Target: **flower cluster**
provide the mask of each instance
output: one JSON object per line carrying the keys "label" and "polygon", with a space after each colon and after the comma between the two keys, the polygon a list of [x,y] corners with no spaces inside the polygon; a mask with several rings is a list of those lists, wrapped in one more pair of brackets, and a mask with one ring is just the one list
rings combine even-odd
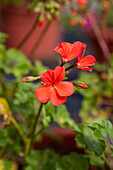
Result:
{"label": "flower cluster", "polygon": [[[61,61],[61,65],[56,67],[54,70],[50,69],[41,75],[41,77],[35,77],[30,76],[23,79],[22,82],[30,82],[40,78],[42,86],[39,87],[35,89],[35,95],[38,100],[42,103],[46,103],[50,100],[51,103],[55,106],[59,106],[67,101],[67,96],[68,96],[72,95],[74,92],[74,86],[78,88],[88,88],[88,86],[83,83],[79,82],[73,82],[63,81],[64,77],[65,79],[66,71],[72,69],[70,68],[74,68],[81,69],[87,71],[91,71],[94,69],[89,67],[94,65],[96,60],[94,56],[90,55],[83,57],[86,49],[86,44],[82,43],[79,41],[72,43],[63,42],[57,46],[54,50],[54,52],[58,53],[62,56]],[[73,64],[66,68],[63,66],[67,63],[76,58],[76,60],[74,60]]]}

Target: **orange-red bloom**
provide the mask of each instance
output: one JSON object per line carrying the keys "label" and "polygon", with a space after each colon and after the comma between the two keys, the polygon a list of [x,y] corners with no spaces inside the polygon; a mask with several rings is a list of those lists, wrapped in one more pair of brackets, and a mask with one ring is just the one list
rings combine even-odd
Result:
{"label": "orange-red bloom", "polygon": [[74,91],[74,87],[72,83],[71,82],[63,81],[62,80],[64,79],[65,75],[65,68],[63,67],[58,66],[53,70],[49,69],[48,71],[42,74],[41,79],[41,80],[46,84],[41,86],[36,89],[35,90],[35,95],[39,101],[43,103],[47,103],[50,100],[51,103],[56,106],[60,106],[61,104],[65,103],[66,99],[67,101],[67,96],[68,96],[72,95]]}
{"label": "orange-red bloom", "polygon": [[95,57],[91,55],[85,56],[83,59],[84,52],[85,54],[86,44],[83,44],[83,50],[82,54],[79,55],[77,61],[75,63],[75,67],[79,69],[81,69],[87,71],[92,71],[93,69],[94,68],[90,68],[87,66],[91,66],[95,65],[95,61],[96,61]]}
{"label": "orange-red bloom", "polygon": [[60,43],[62,44],[58,44],[58,45],[54,50],[54,52],[56,52],[62,55],[62,62],[66,62],[66,63],[70,61],[71,60],[72,60],[78,56],[81,52],[82,51],[83,43],[80,42],[80,41],[76,41],[78,42],[75,42],[72,44],[65,42]]}
{"label": "orange-red bloom", "polygon": [[87,0],[77,0],[77,3],[81,5],[85,5],[87,2]]}

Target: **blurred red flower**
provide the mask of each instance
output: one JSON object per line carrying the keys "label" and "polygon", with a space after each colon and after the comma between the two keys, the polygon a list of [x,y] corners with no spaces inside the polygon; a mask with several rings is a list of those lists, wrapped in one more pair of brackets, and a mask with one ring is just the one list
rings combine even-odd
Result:
{"label": "blurred red flower", "polygon": [[96,61],[95,57],[91,55],[85,56],[83,59],[83,56],[85,52],[86,48],[86,44],[83,44],[83,50],[82,54],[79,55],[77,60],[75,62],[75,67],[79,69],[81,69],[87,71],[92,71],[93,69],[94,68],[90,68],[87,66],[91,66],[95,65],[95,61]]}
{"label": "blurred red flower", "polygon": [[50,100],[51,103],[56,106],[60,106],[62,104],[66,102],[67,98],[67,96],[68,96],[72,95],[74,91],[74,87],[72,83],[71,82],[63,81],[62,80],[64,79],[65,75],[65,68],[63,67],[58,66],[53,70],[49,69],[48,71],[42,74],[41,79],[46,85],[43,85],[35,89],[35,95],[38,100],[43,103],[47,103]]}
{"label": "blurred red flower", "polygon": [[78,56],[81,52],[82,51],[83,43],[80,42],[80,41],[76,41],[78,42],[74,42],[72,45],[71,43],[63,42],[61,44],[57,44],[59,45],[54,49],[54,52],[56,52],[62,55],[62,62],[66,62],[66,63],[70,61],[71,60],[72,60]]}
{"label": "blurred red flower", "polygon": [[85,5],[87,2],[87,0],[77,0],[77,3],[81,5]]}

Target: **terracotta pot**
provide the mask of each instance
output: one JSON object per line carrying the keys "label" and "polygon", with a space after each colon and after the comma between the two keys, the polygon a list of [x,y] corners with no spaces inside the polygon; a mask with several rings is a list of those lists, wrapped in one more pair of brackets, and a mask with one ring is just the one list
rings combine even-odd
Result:
{"label": "terracotta pot", "polygon": [[63,128],[63,129],[58,127],[54,127],[50,129],[49,133],[42,133],[42,140],[39,142],[35,142],[34,144],[34,148],[36,149],[40,149],[42,150],[48,148],[52,149],[61,156],[64,155],[68,154],[72,152],[84,153],[84,149],[78,148],[76,144],[76,141],[74,140],[75,136],[76,136],[74,132],[68,128]]}
{"label": "terracotta pot", "polygon": [[[7,40],[6,44],[7,48],[13,47],[17,47],[17,46],[22,40],[32,27],[35,21],[37,16],[34,14],[29,13],[23,8],[17,8],[9,7],[11,8],[6,8],[1,10],[1,26],[0,30],[1,30],[9,35],[9,37]],[[53,50],[57,45],[60,40],[61,36],[61,30],[57,22],[53,22],[47,31],[46,34],[40,44],[33,57],[34,58],[41,58],[43,57],[48,58],[52,56],[53,54]],[[30,38],[27,41],[21,49],[24,53],[28,56],[35,43],[38,39],[41,33],[46,25],[46,23],[41,27],[37,26]]]}

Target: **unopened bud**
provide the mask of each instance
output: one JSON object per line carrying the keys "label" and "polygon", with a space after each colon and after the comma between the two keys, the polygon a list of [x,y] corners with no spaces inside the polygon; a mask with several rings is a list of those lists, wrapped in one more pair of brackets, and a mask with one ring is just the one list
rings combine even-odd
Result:
{"label": "unopened bud", "polygon": [[49,12],[45,14],[47,15],[46,16],[47,20],[51,21],[52,20],[52,16]]}
{"label": "unopened bud", "polygon": [[73,16],[77,15],[76,14],[76,11],[73,7],[71,10],[72,17]]}
{"label": "unopened bud", "polygon": [[72,82],[75,87],[78,88],[87,88],[89,87],[85,84],[80,82]]}
{"label": "unopened bud", "polygon": [[38,20],[40,28],[42,25],[43,27],[44,22],[44,18],[43,15],[40,15],[39,19]]}
{"label": "unopened bud", "polygon": [[27,83],[32,82],[36,80],[40,79],[40,76],[37,77],[29,76],[24,78],[23,77],[22,82],[26,82]]}

